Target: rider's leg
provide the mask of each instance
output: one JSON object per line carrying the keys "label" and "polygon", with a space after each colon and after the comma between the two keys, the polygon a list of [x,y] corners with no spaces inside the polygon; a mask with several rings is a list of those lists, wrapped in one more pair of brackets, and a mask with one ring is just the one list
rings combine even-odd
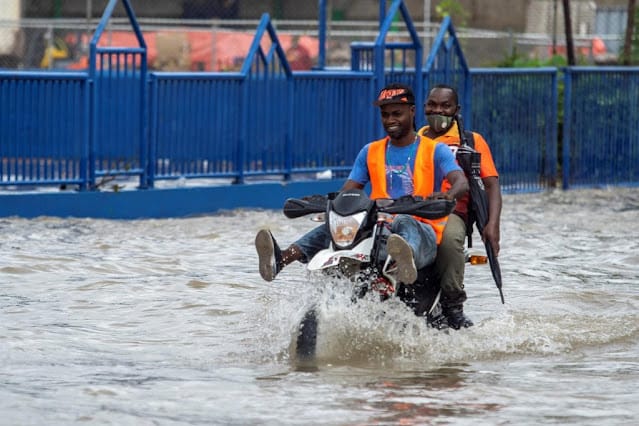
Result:
{"label": "rider's leg", "polygon": [[456,214],[451,214],[448,218],[448,222],[444,231],[437,253],[435,264],[435,271],[439,279],[442,292],[441,301],[444,312],[448,319],[449,325],[454,328],[469,327],[473,325],[472,321],[464,315],[463,305],[467,298],[463,283],[465,266],[464,243],[466,235],[466,228],[464,220]]}
{"label": "rider's leg", "polygon": [[287,265],[297,260],[305,263],[321,250],[328,247],[330,243],[330,235],[327,230],[325,225],[320,225],[307,233],[284,250],[280,250],[279,246],[269,230],[265,229],[260,230],[257,235],[255,241],[256,248],[258,255],[260,273],[263,279],[267,281],[272,281],[281,270]]}
{"label": "rider's leg", "polygon": [[416,280],[417,276],[417,270],[429,265],[434,261],[436,254],[436,238],[433,228],[424,223],[419,222],[409,215],[398,215],[394,218],[391,228],[392,235],[388,238],[387,249],[388,253],[393,257],[398,264],[398,273],[401,281],[410,284]]}
{"label": "rider's leg", "polygon": [[463,285],[465,261],[464,246],[464,242],[466,235],[466,228],[464,220],[456,214],[452,214],[448,217],[448,221],[443,233],[442,239],[438,247],[437,256],[435,264],[435,271],[440,281],[440,285],[442,290],[442,297],[447,301],[453,303],[464,303],[467,297]]}

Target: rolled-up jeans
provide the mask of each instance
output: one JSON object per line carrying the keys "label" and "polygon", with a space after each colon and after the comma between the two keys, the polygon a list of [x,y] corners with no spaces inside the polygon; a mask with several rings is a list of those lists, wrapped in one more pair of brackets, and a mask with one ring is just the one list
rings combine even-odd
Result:
{"label": "rolled-up jeans", "polygon": [[[402,236],[413,249],[414,260],[417,269],[420,269],[433,263],[437,254],[436,236],[432,227],[426,223],[420,222],[409,215],[397,215],[394,219],[391,225],[391,232]],[[300,261],[306,263],[321,250],[329,247],[331,239],[330,233],[326,225],[323,224],[313,229],[297,240],[294,244],[300,248],[304,256]]]}
{"label": "rolled-up jeans", "polygon": [[410,215],[401,214],[396,216],[393,221],[391,227],[391,232],[402,236],[411,247],[413,251],[415,265],[418,270],[423,268],[433,263],[437,254],[436,234],[431,226],[423,222],[418,221]]}
{"label": "rolled-up jeans", "polygon": [[294,245],[298,246],[303,254],[303,256],[299,261],[303,263],[306,263],[316,255],[320,251],[329,247],[331,240],[331,235],[326,225],[322,224],[311,230],[295,241]]}

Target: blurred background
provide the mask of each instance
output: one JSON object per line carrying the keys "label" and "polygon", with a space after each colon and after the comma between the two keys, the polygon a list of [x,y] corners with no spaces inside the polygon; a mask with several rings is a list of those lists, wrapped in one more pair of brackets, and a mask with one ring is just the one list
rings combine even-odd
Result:
{"label": "blurred background", "polygon": [[[316,63],[318,48],[319,0],[130,0],[148,45],[148,59],[150,69],[170,71],[232,71],[240,68],[262,13],[270,14],[293,69],[298,70],[311,69]],[[470,67],[508,66],[519,61],[545,61],[552,57],[565,54],[566,48],[562,0],[404,0],[427,49],[437,33],[443,15],[451,15]],[[108,0],[0,0],[0,69],[86,69],[89,42]],[[623,45],[630,0],[569,0],[575,50],[581,64],[617,64]],[[350,67],[350,44],[355,41],[374,41],[378,33],[379,3],[371,0],[327,0],[328,12],[326,67]],[[108,28],[100,41],[101,45],[136,45],[120,1]],[[398,21],[392,37],[400,41],[407,36],[402,22]]]}

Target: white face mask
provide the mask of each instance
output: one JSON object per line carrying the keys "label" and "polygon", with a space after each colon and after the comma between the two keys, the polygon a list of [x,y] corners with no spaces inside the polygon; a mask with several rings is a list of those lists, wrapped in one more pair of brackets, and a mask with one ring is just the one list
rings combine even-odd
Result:
{"label": "white face mask", "polygon": [[451,127],[454,117],[445,115],[437,114],[427,114],[426,117],[428,122],[430,126],[436,133],[440,133],[446,131]]}

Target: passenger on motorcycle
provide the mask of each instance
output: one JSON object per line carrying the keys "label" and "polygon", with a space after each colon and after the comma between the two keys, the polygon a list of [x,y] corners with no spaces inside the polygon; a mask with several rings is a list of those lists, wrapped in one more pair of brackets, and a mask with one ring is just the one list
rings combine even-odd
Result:
{"label": "passenger on motorcycle", "polygon": [[[411,87],[395,83],[381,90],[374,104],[380,108],[381,120],[387,134],[385,138],[369,143],[359,152],[349,176],[341,190],[362,188],[371,183],[371,199],[388,198],[397,199],[406,195],[420,196],[424,198],[460,199],[468,190],[468,182],[451,151],[447,146],[415,133],[415,100]],[[434,262],[447,218],[432,220],[418,218],[408,215],[396,215],[391,225],[392,234],[387,240],[387,251],[396,262],[399,281],[411,285],[417,278],[417,271]],[[296,260],[306,263],[319,251],[329,246],[331,237],[325,225],[319,225],[282,251],[268,229],[258,231],[255,242],[259,260],[259,270],[263,280],[272,281],[283,267]],[[446,193],[436,192],[441,186],[444,178],[451,184]]]}
{"label": "passenger on motorcycle", "polygon": [[[450,326],[456,328],[473,326],[472,321],[463,313],[463,305],[467,298],[463,283],[465,258],[464,249],[464,241],[466,237],[469,207],[469,196],[459,197],[453,214],[449,216],[438,251],[435,268],[442,292],[441,304]],[[436,85],[430,91],[424,105],[424,113],[429,124],[419,130],[418,134],[448,145],[454,154],[462,143],[455,117],[461,110],[457,92],[453,87],[446,85]],[[482,236],[491,243],[496,255],[499,253],[500,225],[500,216],[502,201],[498,175],[489,146],[479,133],[472,132],[473,148],[481,154],[480,173],[487,194],[489,217]],[[444,182],[443,191],[449,183]]]}

